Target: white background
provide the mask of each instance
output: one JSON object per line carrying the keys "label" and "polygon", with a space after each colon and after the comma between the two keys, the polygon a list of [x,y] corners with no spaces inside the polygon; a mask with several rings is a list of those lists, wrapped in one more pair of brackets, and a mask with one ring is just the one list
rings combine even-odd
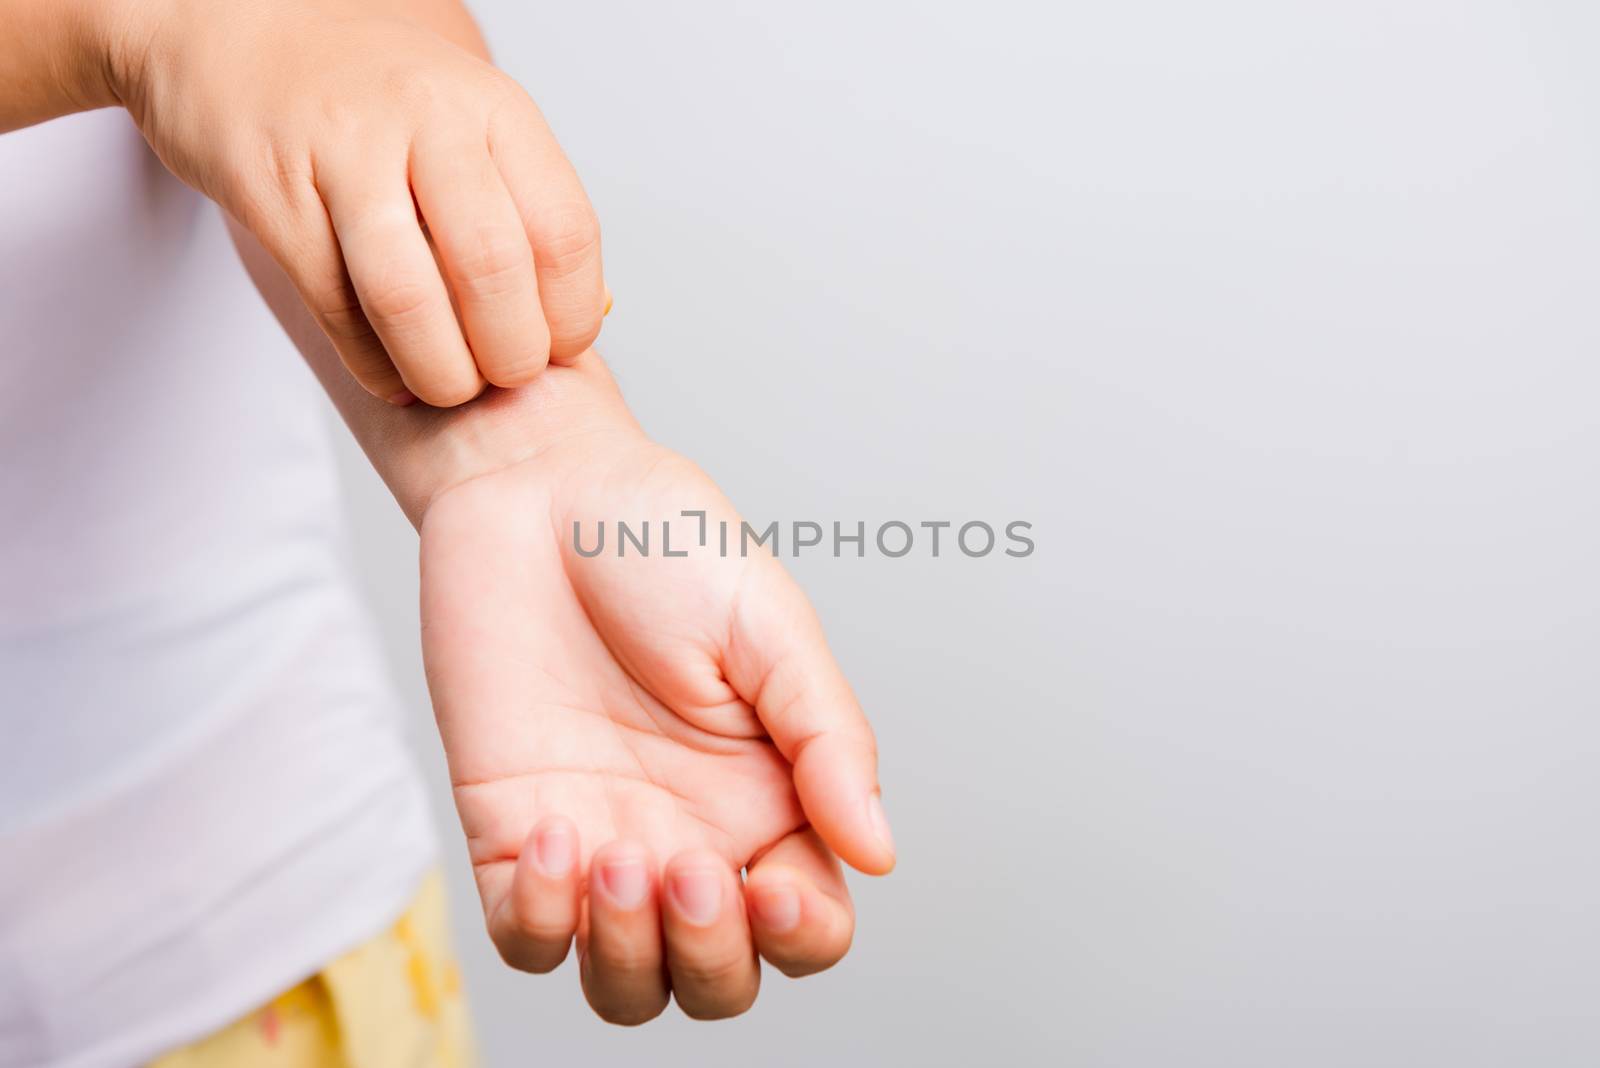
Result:
{"label": "white background", "polygon": [[600,209],[616,306],[601,343],[648,430],[706,466],[753,521],[1031,520],[1039,551],[1031,558],[803,558],[795,562],[881,735],[885,794],[903,858],[888,880],[858,879],[858,943],[836,971],[795,984],[773,974],[749,1017],[707,1026],[670,1015],[636,1032],[604,1026],[584,1008],[572,964],[543,979],[507,972],[486,941],[432,738],[416,649],[414,536],[351,448],[360,550],[439,800],[460,939],[488,1064],[691,1065],[1062,1063],[1087,1066],[1590,1065],[1600,1062],[1599,958],[1600,420],[1600,99],[1593,4],[1463,2],[933,4],[481,3],[477,9],[500,62],[540,100]]}

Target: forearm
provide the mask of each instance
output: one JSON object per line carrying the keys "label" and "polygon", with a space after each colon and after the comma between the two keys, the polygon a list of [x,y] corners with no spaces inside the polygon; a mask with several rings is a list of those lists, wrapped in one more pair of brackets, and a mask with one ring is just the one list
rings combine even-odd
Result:
{"label": "forearm", "polygon": [[[231,0],[168,0],[162,3],[115,0],[0,0],[0,134],[71,113],[123,104],[139,92],[138,80],[153,25],[163,19],[185,21],[184,3],[217,4]],[[482,59],[488,57],[487,48],[470,14],[458,0],[323,0],[327,8],[389,14],[425,27]],[[265,0],[243,0],[258,5]]]}
{"label": "forearm", "polygon": [[242,259],[257,288],[330,397],[348,427],[410,521],[418,527],[432,500],[455,486],[529,458],[560,441],[597,426],[634,425],[604,363],[592,349],[570,366],[550,368],[530,385],[513,390],[491,388],[471,404],[446,410],[419,404],[401,409],[371,396],[350,376],[330,342],[314,321],[284,273],[250,233],[230,219],[230,230]]}
{"label": "forearm", "polygon": [[118,104],[111,80],[110,24],[113,20],[112,5],[101,0],[0,0],[0,133],[68,114]]}

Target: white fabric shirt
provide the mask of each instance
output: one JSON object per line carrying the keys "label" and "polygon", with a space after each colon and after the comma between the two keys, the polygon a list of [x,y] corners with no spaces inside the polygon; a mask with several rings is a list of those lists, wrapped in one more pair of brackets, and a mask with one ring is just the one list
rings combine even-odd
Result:
{"label": "white fabric shirt", "polygon": [[0,1066],[129,1066],[227,1024],[394,920],[432,859],[431,827],[370,627],[353,589],[330,439],[314,382],[239,267],[217,208],[169,177],[121,112],[103,110],[0,135],[0,648]]}

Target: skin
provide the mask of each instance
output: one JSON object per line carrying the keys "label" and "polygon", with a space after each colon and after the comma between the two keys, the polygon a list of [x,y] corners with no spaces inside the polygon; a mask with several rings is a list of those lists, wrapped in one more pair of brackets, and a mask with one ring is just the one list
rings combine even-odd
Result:
{"label": "skin", "polygon": [[[750,1007],[759,986],[758,958],[795,977],[828,968],[847,952],[855,924],[840,860],[874,875],[890,871],[896,856],[879,798],[874,737],[804,594],[771,555],[716,552],[716,523],[739,524],[735,509],[696,466],[642,434],[599,356],[592,351],[516,390],[492,390],[470,405],[450,410],[390,407],[355,389],[269,256],[237,227],[234,235],[252,275],[421,535],[423,649],[429,684],[490,936],[509,965],[532,972],[550,971],[577,945],[580,980],[591,1006],[606,1021],[636,1025],[659,1014],[671,998],[696,1019],[732,1016]],[[574,522],[591,550],[598,522],[671,520],[673,558],[662,555],[657,526],[650,556],[580,555],[573,546]],[[706,510],[710,546],[698,547],[699,522],[681,511]]]}
{"label": "skin", "polygon": [[214,199],[259,240],[283,270],[352,375],[368,392],[395,404],[461,405],[490,384],[510,387],[528,383],[551,361],[569,363],[592,345],[607,307],[597,220],[580,183],[535,104],[517,84],[493,67],[470,16],[449,0],[0,0],[0,55],[0,131],[89,107],[124,105],[162,161],[177,177]]}
{"label": "skin", "polygon": [[[803,595],[770,555],[722,557],[710,548],[679,558],[578,554],[570,532],[618,516],[672,517],[688,507],[737,524],[734,510],[695,466],[642,436],[594,356],[532,388],[557,390],[582,413],[530,458],[468,481],[433,499],[422,522],[423,649],[457,803],[490,929],[508,963],[539,972],[555,966],[577,934],[585,991],[605,1019],[634,1024],[660,1013],[670,988],[687,1014],[707,1019],[743,1012],[757,993],[756,948],[792,975],[821,969],[843,956],[853,921],[835,852],[867,872],[888,871],[893,848],[874,819],[877,791],[873,737]],[[677,546],[696,546],[698,521],[681,518],[672,525]]]}
{"label": "skin", "polygon": [[[847,951],[854,923],[839,859],[871,874],[889,871],[895,856],[878,796],[874,739],[803,595],[770,557],[584,558],[570,549],[571,526],[700,509],[739,528],[731,506],[697,468],[643,437],[592,347],[605,304],[597,229],[586,197],[531,100],[486,61],[476,30],[457,3],[437,0],[0,0],[0,131],[93,107],[125,105],[166,166],[227,209],[246,266],[422,537],[424,649],[432,694],[492,938],[513,967],[547,972],[578,944],[584,992],[603,1019],[634,1024],[659,1014],[671,995],[690,1016],[713,1019],[748,1009],[759,985],[758,955],[792,976],[824,969]],[[673,541],[694,540],[681,520]]]}

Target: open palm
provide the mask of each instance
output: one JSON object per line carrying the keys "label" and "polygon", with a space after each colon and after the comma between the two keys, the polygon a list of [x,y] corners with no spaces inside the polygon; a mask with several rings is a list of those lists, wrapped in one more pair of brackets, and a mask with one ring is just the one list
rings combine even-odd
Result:
{"label": "open palm", "polygon": [[[577,935],[585,990],[599,1014],[616,1022],[639,1022],[659,1013],[671,991],[691,1016],[728,1016],[749,1006],[758,984],[757,952],[792,975],[827,967],[847,949],[853,921],[836,855],[869,872],[886,872],[894,858],[877,798],[872,736],[802,593],[764,550],[741,555],[738,516],[701,471],[642,436],[609,386],[573,374],[573,396],[584,399],[582,428],[517,462],[469,480],[432,501],[422,528],[424,654],[456,797],[492,936],[509,963],[538,972],[555,967]],[[649,520],[649,555],[617,540],[620,520],[637,535]],[[720,523],[729,523],[728,551],[720,552]]]}

